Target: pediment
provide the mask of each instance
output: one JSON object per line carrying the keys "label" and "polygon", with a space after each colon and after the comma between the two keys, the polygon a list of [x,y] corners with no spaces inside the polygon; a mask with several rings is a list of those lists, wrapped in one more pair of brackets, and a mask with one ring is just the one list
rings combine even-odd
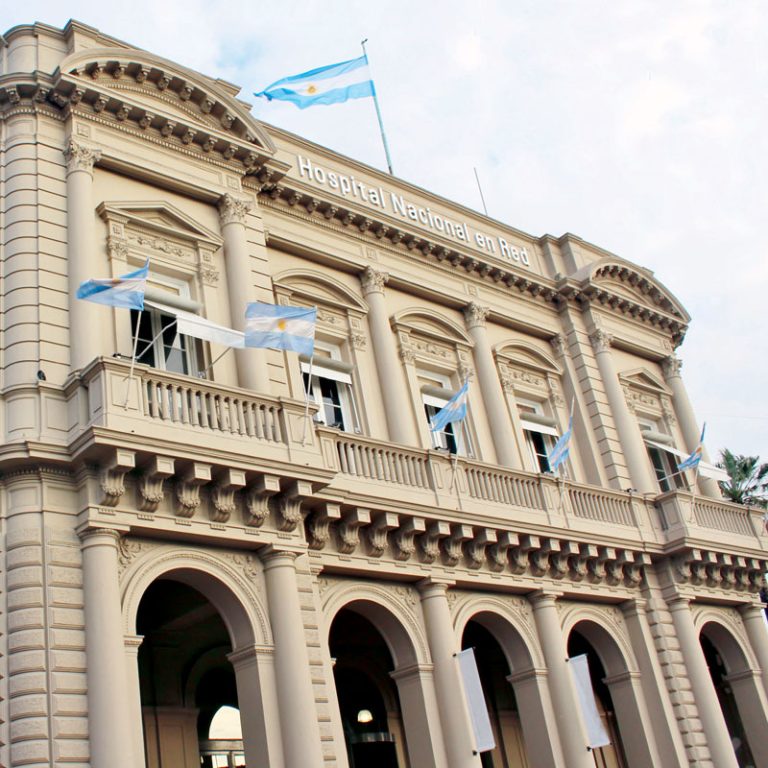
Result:
{"label": "pediment", "polygon": [[353,309],[365,314],[368,308],[366,304],[345,286],[333,279],[323,275],[301,271],[284,273],[272,279],[275,287],[284,290],[290,295],[295,295],[311,302],[348,309]]}
{"label": "pediment", "polygon": [[620,380],[631,388],[650,393],[671,395],[671,390],[663,380],[648,370],[643,368],[624,372],[620,374]]}
{"label": "pediment", "polygon": [[547,372],[559,374],[561,372],[560,367],[552,358],[529,344],[517,342],[513,343],[506,343],[496,347],[496,357],[516,367],[526,368],[542,372]]}
{"label": "pediment", "polygon": [[409,309],[396,314],[392,321],[393,325],[413,333],[443,341],[450,340],[464,344],[471,345],[471,340],[464,330],[457,324],[448,319],[441,316],[436,313],[420,309]]}
{"label": "pediment", "polygon": [[171,204],[163,202],[129,202],[111,203],[105,202],[98,207],[97,212],[106,221],[112,220],[121,222],[126,228],[155,233],[181,240],[207,244],[213,248],[219,248],[223,242],[221,236],[204,227]]}

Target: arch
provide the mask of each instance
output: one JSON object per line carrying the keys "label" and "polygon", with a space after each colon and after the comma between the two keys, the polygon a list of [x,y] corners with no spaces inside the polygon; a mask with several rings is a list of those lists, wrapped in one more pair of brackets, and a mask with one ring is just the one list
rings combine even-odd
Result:
{"label": "arch", "polygon": [[489,597],[477,598],[468,595],[460,604],[454,616],[457,637],[461,637],[470,621],[475,621],[485,627],[493,636],[499,644],[507,659],[511,672],[516,673],[535,668],[543,668],[545,663],[530,625],[526,625],[506,601]]}
{"label": "arch", "polygon": [[[128,47],[108,46],[79,51],[68,56],[62,61],[54,74],[54,80],[67,79],[78,80],[81,73],[93,71],[95,67],[111,71],[113,77],[98,81],[99,88],[125,93],[125,89],[121,89],[117,86],[124,73],[146,72],[145,79],[168,78],[169,82],[162,92],[176,98],[177,106],[182,112],[204,124],[209,122],[208,115],[227,115],[231,118],[225,126],[219,121],[216,127],[218,131],[232,134],[272,156],[276,150],[274,143],[266,131],[235,96],[235,92],[227,92],[226,87],[178,64],[148,52]],[[137,95],[146,99],[148,94],[142,92]]]}
{"label": "arch", "polygon": [[224,558],[211,553],[194,549],[180,549],[176,547],[162,547],[150,550],[144,557],[137,557],[122,576],[121,585],[124,629],[125,635],[135,635],[137,614],[142,597],[149,585],[160,578],[167,578],[181,582],[197,590],[216,608],[224,622],[235,650],[256,645],[273,645],[266,610],[252,584],[235,565]]}
{"label": "arch", "polygon": [[748,671],[760,667],[748,642],[743,638],[738,637],[738,633],[724,619],[721,613],[716,609],[705,609],[698,612],[695,618],[695,625],[699,635],[704,634],[716,646],[722,657],[729,675]]}
{"label": "arch", "polygon": [[196,689],[202,678],[211,668],[219,665],[224,661],[228,661],[227,657],[228,653],[225,647],[217,646],[207,650],[206,652],[196,658],[193,664],[188,670],[183,693],[183,700],[186,706],[194,707],[194,697]]}
{"label": "arch", "polygon": [[336,615],[344,608],[358,613],[370,621],[381,634],[390,652],[396,669],[404,668],[412,665],[429,663],[430,659],[426,639],[414,614],[406,609],[402,601],[393,596],[387,589],[370,584],[362,585],[358,583],[350,584],[339,583],[335,585],[324,595],[323,612],[325,639],[327,645],[331,626]]}
{"label": "arch", "polygon": [[391,323],[394,328],[402,327],[412,332],[431,337],[444,342],[448,340],[470,347],[474,346],[474,342],[465,330],[458,324],[434,310],[417,307],[412,307],[397,312],[392,316]]}
{"label": "arch", "polygon": [[624,673],[638,673],[638,668],[623,624],[609,623],[606,616],[598,609],[581,605],[570,607],[563,616],[563,632],[567,638],[574,629],[588,640],[599,657],[608,677],[612,677]]}
{"label": "arch", "polygon": [[684,323],[689,323],[691,318],[677,297],[653,275],[651,271],[639,267],[616,256],[607,256],[592,262],[578,269],[570,278],[581,283],[582,289],[599,284],[610,283],[620,295],[642,304],[655,306],[677,317]]}
{"label": "arch", "polygon": [[562,367],[549,355],[543,352],[533,344],[523,341],[507,341],[496,345],[493,350],[497,358],[539,371],[558,375],[562,375]]}
{"label": "arch", "polygon": [[368,313],[368,306],[366,302],[338,280],[323,273],[302,269],[296,269],[283,272],[273,277],[273,284],[277,292],[284,292],[288,295],[297,295],[344,309],[353,309],[363,314]]}

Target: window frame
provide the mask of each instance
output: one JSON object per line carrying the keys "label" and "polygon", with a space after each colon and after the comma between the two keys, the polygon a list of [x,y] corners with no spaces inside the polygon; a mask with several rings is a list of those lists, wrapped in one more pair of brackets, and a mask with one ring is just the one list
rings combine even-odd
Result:
{"label": "window frame", "polygon": [[[665,493],[680,490],[689,490],[690,488],[684,473],[677,469],[678,457],[673,453],[662,448],[663,442],[669,441],[670,445],[674,446],[674,440],[672,436],[660,430],[658,423],[655,419],[639,417],[638,423],[654,477],[661,492]],[[648,444],[652,436],[654,444]],[[646,440],[648,433],[651,437]]]}
{"label": "window frame", "polygon": [[[446,425],[444,429],[435,431],[431,430],[431,420],[434,415],[447,404],[458,391],[451,388],[451,378],[447,375],[422,369],[418,369],[416,374],[419,381],[427,380],[433,383],[422,385],[420,391],[421,401],[427,422],[431,444],[431,449],[469,458],[474,456],[473,446],[466,418],[460,422],[460,427],[457,431],[457,422],[452,422]],[[438,390],[445,390],[445,394],[440,394]]]}
{"label": "window frame", "polygon": [[[300,358],[300,373],[305,395],[318,406],[316,421],[330,428],[353,434],[361,434],[362,430],[356,404],[352,374],[353,366],[343,361],[341,346],[315,339],[315,350],[326,352],[327,356],[312,359]],[[327,389],[334,389],[339,402],[330,407],[339,408],[341,419],[341,427],[338,421],[333,424],[328,424],[328,414],[323,392],[324,384]],[[311,367],[311,380],[308,387],[307,379],[310,375]]]}
{"label": "window frame", "polygon": [[[524,439],[528,452],[528,457],[533,467],[533,471],[542,474],[553,474],[548,457],[561,434],[555,425],[556,420],[547,416],[544,412],[543,403],[533,400],[517,398],[516,402]],[[569,477],[569,459],[563,462],[565,476]],[[540,441],[540,445],[536,445],[537,441]]]}

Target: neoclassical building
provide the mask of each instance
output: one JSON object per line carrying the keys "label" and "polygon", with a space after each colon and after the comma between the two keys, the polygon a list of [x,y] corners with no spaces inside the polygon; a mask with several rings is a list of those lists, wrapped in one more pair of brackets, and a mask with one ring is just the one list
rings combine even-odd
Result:
{"label": "neoclassical building", "polygon": [[[254,119],[232,84],[197,73],[72,21],[62,31],[42,24],[14,27],[2,39],[0,67],[1,242],[0,413],[0,765],[4,767],[183,768],[246,765],[250,768],[652,768],[768,766],[768,641],[758,595],[768,559],[768,542],[757,512],[722,500],[714,479],[675,471],[676,462],[697,446],[700,428],[686,393],[676,352],[691,319],[679,301],[651,272],[573,236],[532,236]],[[315,359],[269,350],[233,350],[178,333],[179,315],[242,331],[245,305],[254,300],[319,308]],[[151,259],[147,305],[142,313],[77,301],[73,292],[87,278],[119,276]],[[455,653],[473,647],[496,746],[478,756]],[[597,704],[612,744],[589,751],[568,658],[586,653]],[[428,420],[470,378],[468,418],[434,434]],[[547,456],[573,411],[571,456],[561,473],[550,473]]]}

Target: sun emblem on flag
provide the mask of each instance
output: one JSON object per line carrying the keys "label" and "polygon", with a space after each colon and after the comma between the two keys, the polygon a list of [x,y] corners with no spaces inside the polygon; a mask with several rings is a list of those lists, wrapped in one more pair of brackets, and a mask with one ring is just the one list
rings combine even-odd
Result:
{"label": "sun emblem on flag", "polygon": [[277,327],[279,331],[284,332],[286,329],[287,324],[286,323],[285,319],[280,318],[277,323]]}
{"label": "sun emblem on flag", "polygon": [[311,84],[307,86],[307,93],[311,95],[316,93],[317,92],[317,88],[315,85]]}

